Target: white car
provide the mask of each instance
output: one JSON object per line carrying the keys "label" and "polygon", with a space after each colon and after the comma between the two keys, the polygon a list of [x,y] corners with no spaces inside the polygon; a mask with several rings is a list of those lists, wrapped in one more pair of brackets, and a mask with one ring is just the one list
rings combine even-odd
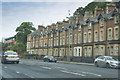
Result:
{"label": "white car", "polygon": [[120,68],[120,62],[112,57],[110,56],[100,56],[94,60],[94,62],[95,66],[100,67],[105,67],[110,68],[108,67],[115,68]]}
{"label": "white car", "polygon": [[1,63],[6,64],[4,63],[10,62],[14,63],[15,61],[18,65],[19,61],[19,58],[20,60],[18,53],[12,51],[8,51],[6,52],[5,52],[2,54]]}

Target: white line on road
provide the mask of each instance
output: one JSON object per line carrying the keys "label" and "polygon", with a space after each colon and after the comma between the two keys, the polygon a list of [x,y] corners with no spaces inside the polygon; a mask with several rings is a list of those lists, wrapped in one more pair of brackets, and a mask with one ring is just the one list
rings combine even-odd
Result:
{"label": "white line on road", "polygon": [[52,68],[46,67],[41,67],[46,69],[50,69]]}
{"label": "white line on road", "polygon": [[88,72],[80,71],[78,71],[85,74],[89,74],[97,76],[101,77],[99,76],[103,76],[95,73]]}
{"label": "white line on road", "polygon": [[8,68],[6,66],[3,68]]}
{"label": "white line on road", "polygon": [[21,73],[17,71],[16,71],[17,74]]}
{"label": "white line on road", "polygon": [[70,72],[61,70],[61,72],[73,74],[75,75],[86,76],[86,75],[81,74],[74,72]]}
{"label": "white line on road", "polygon": [[25,75],[31,78],[35,78],[33,76],[26,74]]}
{"label": "white line on road", "polygon": [[67,70],[66,68],[56,67],[54,68],[57,68]]}

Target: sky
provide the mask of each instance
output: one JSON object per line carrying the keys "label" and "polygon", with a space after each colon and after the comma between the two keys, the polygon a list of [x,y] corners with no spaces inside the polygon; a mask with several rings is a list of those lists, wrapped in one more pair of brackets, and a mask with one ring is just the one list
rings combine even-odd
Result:
{"label": "sky", "polygon": [[0,2],[0,40],[2,40],[2,38],[6,38],[14,36],[16,33],[15,31],[17,27],[19,27],[22,22],[33,22],[34,26],[32,27],[36,27],[34,28],[38,29],[38,25],[43,25],[45,26],[53,24],[51,23],[56,23],[58,21],[64,21],[62,20],[69,16],[68,14],[68,10],[70,10],[71,17],[77,8],[78,10],[78,7],[84,7],[89,3],[93,1],[94,0],[2,0],[2,2]]}

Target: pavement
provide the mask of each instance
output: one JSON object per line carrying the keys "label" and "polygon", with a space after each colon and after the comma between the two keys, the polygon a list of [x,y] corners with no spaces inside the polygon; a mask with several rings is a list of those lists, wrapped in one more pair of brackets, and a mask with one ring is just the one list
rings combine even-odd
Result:
{"label": "pavement", "polygon": [[78,62],[74,62],[62,61],[58,61],[56,62],[61,63],[72,64],[85,65],[94,66],[94,63],[86,63]]}
{"label": "pavement", "polygon": [[[83,65],[94,66],[94,63],[86,63],[80,62],[76,62],[64,61],[57,61],[57,63],[61,63],[68,64],[72,64]],[[35,59],[30,59],[33,60],[37,60]],[[44,60],[40,60],[38,61],[42,61]],[[29,60],[29,59],[28,58],[28,60]]]}

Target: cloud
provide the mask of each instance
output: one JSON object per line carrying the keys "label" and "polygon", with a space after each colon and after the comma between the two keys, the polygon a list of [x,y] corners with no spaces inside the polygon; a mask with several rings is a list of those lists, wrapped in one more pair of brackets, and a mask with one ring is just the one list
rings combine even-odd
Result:
{"label": "cloud", "polygon": [[16,34],[15,29],[23,22],[33,22],[35,28],[37,28],[38,25],[43,24],[45,26],[53,24],[51,23],[56,23],[57,21],[61,21],[67,17],[68,15],[68,10],[72,11],[71,12],[71,16],[73,13],[78,7],[83,6],[83,7],[87,5],[89,3],[87,2],[3,2],[2,5],[2,15],[3,13],[2,18],[3,16],[2,21],[3,21],[2,26],[2,33],[3,31],[2,37],[10,37],[15,35]]}
{"label": "cloud", "polygon": [[92,0],[18,0],[20,1],[16,0],[5,0],[2,2],[85,2],[94,1]]}
{"label": "cloud", "polygon": [[2,3],[0,1],[0,36],[2,36],[2,28],[1,30],[2,24]]}

